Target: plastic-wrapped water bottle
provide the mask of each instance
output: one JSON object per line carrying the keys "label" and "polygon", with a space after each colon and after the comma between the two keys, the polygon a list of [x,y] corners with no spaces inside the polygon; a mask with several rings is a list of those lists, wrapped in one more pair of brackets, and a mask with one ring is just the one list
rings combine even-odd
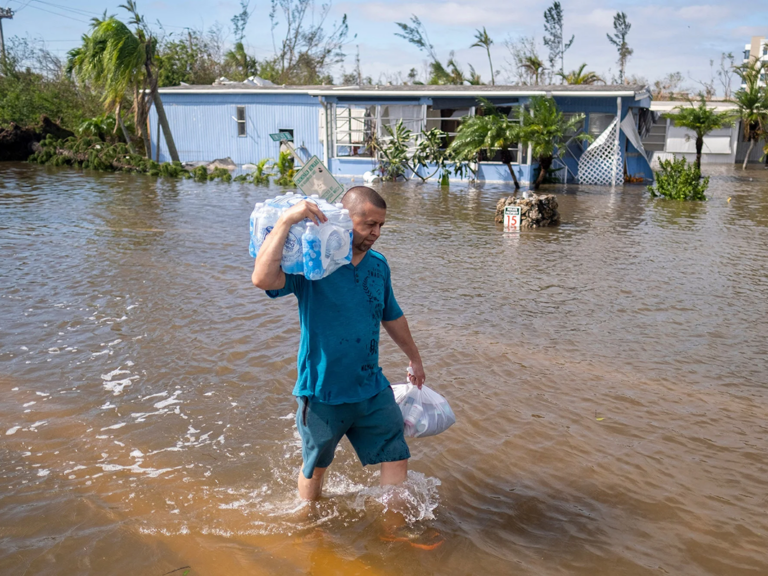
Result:
{"label": "plastic-wrapped water bottle", "polygon": [[346,262],[349,263],[351,262],[353,255],[353,224],[351,218],[349,214],[349,210],[343,209],[342,208],[339,222],[340,226],[348,232],[349,242],[348,252],[345,258]]}
{"label": "plastic-wrapped water bottle", "polygon": [[271,232],[278,220],[280,215],[280,211],[272,206],[267,205],[262,208],[258,223],[257,234],[258,248],[260,248],[264,241],[267,235]]}
{"label": "plastic-wrapped water bottle", "polygon": [[322,251],[322,245],[319,233],[319,227],[315,224],[311,222],[306,225],[306,230],[302,238],[304,266],[304,276],[310,280],[318,280],[324,277],[325,271],[323,264]]}
{"label": "plastic-wrapped water bottle", "polygon": [[258,228],[259,220],[264,204],[262,203],[256,203],[255,207],[250,217],[250,234],[249,253],[254,258],[256,257],[261,244],[258,238]]}
{"label": "plastic-wrapped water bottle", "polygon": [[304,270],[304,258],[302,238],[305,228],[301,223],[291,226],[283,248],[281,263],[281,267],[286,274],[303,274]]}

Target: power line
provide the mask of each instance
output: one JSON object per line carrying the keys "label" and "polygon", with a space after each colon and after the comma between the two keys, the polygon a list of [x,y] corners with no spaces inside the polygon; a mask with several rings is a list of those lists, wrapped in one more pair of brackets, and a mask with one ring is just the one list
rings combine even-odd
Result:
{"label": "power line", "polygon": [[35,2],[62,9],[77,13],[81,15],[88,16],[101,16],[101,14],[77,8],[70,7],[57,4],[49,2],[42,0],[28,0],[31,2]]}
{"label": "power line", "polygon": [[29,4],[28,7],[36,9],[48,13],[61,17],[63,17],[75,21],[87,24],[90,22],[76,18],[50,10],[45,9],[35,5]]}

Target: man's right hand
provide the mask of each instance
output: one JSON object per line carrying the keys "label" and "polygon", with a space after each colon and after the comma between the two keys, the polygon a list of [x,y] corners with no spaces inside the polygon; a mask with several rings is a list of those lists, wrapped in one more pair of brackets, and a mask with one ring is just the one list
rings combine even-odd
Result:
{"label": "man's right hand", "polygon": [[327,221],[327,218],[315,203],[307,200],[303,200],[284,212],[280,217],[283,222],[289,226],[299,223],[305,219],[308,219],[319,225],[321,223]]}

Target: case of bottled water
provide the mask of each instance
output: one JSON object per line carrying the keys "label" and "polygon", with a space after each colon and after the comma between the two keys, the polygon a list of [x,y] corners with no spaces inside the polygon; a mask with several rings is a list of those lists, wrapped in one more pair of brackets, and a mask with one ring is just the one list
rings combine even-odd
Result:
{"label": "case of bottled water", "polygon": [[351,262],[352,256],[352,222],[348,212],[341,203],[331,204],[316,195],[309,197],[289,192],[261,203],[257,203],[250,217],[250,239],[249,252],[252,257],[256,257],[265,238],[272,230],[283,212],[302,200],[314,202],[326,216],[328,220],[318,226],[307,219],[291,227],[283,248],[281,267],[285,273],[302,275],[311,280],[318,280],[329,275],[342,266]]}

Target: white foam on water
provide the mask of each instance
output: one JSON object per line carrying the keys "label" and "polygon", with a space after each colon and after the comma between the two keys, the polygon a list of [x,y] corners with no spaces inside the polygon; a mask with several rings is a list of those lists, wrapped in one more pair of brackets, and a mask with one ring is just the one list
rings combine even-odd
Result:
{"label": "white foam on water", "polygon": [[139,305],[134,304],[129,306],[126,309],[126,311],[128,311],[138,306]]}
{"label": "white foam on water", "polygon": [[43,425],[47,423],[47,420],[42,420],[44,421],[40,421],[36,422],[29,427],[29,430],[35,431],[36,428]]}
{"label": "white foam on water", "polygon": [[171,398],[158,402],[153,405],[155,409],[160,409],[173,404],[181,403],[181,401],[176,399],[181,392],[182,391],[176,391]]}
{"label": "white foam on water", "polygon": [[110,342],[106,345],[109,346],[113,346],[117,344],[122,342],[122,339],[117,339],[112,342]]}
{"label": "white foam on water", "polygon": [[131,457],[136,458],[143,458],[144,456],[144,454],[138,449],[134,449],[130,454]]}
{"label": "white foam on water", "polygon": [[109,381],[105,381],[103,385],[106,390],[113,392],[113,395],[120,395],[126,387],[131,385],[133,380],[138,379],[140,376],[133,376],[133,377],[113,382]]}
{"label": "white foam on water", "polygon": [[107,374],[101,375],[101,378],[106,381],[111,381],[112,379],[115,375],[124,374],[130,374],[130,371],[118,368],[114,370]]}
{"label": "white foam on water", "polygon": [[46,469],[42,469],[38,471],[37,476],[42,477],[48,476],[50,473],[50,471]]}
{"label": "white foam on water", "polygon": [[28,402],[24,404],[23,403],[23,407],[25,407],[25,408],[33,405],[36,404],[36,401],[30,401],[32,402]]}
{"label": "white foam on water", "polygon": [[108,401],[103,405],[99,408],[102,410],[106,410],[109,409],[116,408],[116,406]]}
{"label": "white foam on water", "polygon": [[19,389],[19,387],[16,387],[12,388],[12,391],[18,391]]}
{"label": "white foam on water", "polygon": [[64,474],[69,474],[69,473],[84,469],[86,468],[86,466],[80,465],[76,465],[74,468],[67,470],[64,471]]}
{"label": "white foam on water", "polygon": [[36,394],[43,397],[50,396],[50,394],[42,392],[36,392]]}
{"label": "white foam on water", "polygon": [[29,349],[25,346],[21,346],[20,349],[24,351],[28,351]]}
{"label": "white foam on water", "polygon": [[92,357],[99,356],[105,354],[112,354],[112,351],[108,349],[102,350],[104,351],[93,353],[91,355]]}
{"label": "white foam on water", "polygon": [[12,435],[16,433],[20,428],[21,430],[21,426],[14,426],[6,431],[6,435]]}
{"label": "white foam on water", "polygon": [[409,471],[407,479],[403,484],[395,486],[378,486],[364,488],[358,492],[352,505],[353,509],[364,511],[370,500],[384,507],[384,511],[390,510],[402,514],[408,524],[413,524],[420,521],[434,519],[434,511],[439,504],[439,497],[437,488],[441,483],[439,479],[426,476],[420,472]]}
{"label": "white foam on water", "polygon": [[181,468],[181,466],[170,468],[157,469],[153,468],[141,468],[140,461],[135,464],[130,466],[124,466],[116,464],[96,464],[102,468],[104,472],[112,472],[126,470],[138,474],[145,474],[149,477],[153,478],[158,477],[163,474]]}
{"label": "white foam on water", "polygon": [[137,413],[131,413],[130,416],[136,418],[136,422],[144,422],[147,416],[162,414],[168,413],[168,410],[160,410],[155,412]]}
{"label": "white foam on water", "polygon": [[151,398],[158,397],[164,397],[168,395],[168,392],[163,392],[159,393],[143,397],[141,400],[147,400]]}
{"label": "white foam on water", "polygon": [[60,349],[56,347],[53,347],[48,349],[48,352],[52,354],[55,354],[60,352]]}
{"label": "white foam on water", "polygon": [[121,428],[127,424],[123,422],[121,423],[116,424],[102,428],[101,427],[101,431],[113,429],[117,429]]}
{"label": "white foam on water", "polygon": [[297,416],[293,413],[290,413],[285,416],[281,417],[277,417],[279,418],[277,419],[288,420],[295,418]]}

